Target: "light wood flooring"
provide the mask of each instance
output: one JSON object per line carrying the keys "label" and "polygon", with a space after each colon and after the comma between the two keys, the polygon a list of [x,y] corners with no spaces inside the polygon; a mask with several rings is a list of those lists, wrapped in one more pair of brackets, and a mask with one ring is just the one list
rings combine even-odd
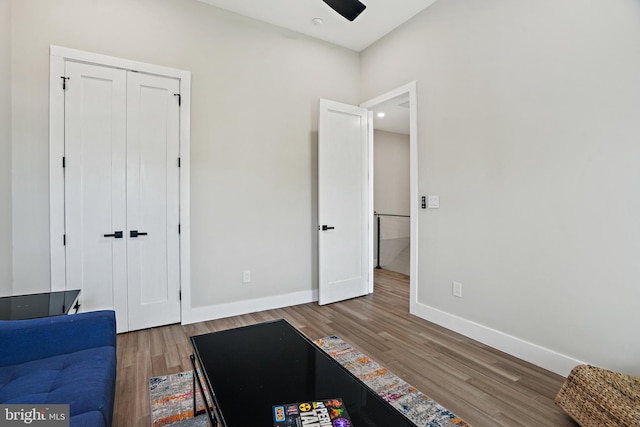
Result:
{"label": "light wood flooring", "polygon": [[[553,398],[563,383],[564,378],[421,319],[408,313],[409,276],[383,270],[376,270],[375,294],[322,307],[314,303],[183,326],[173,325],[118,335],[118,366],[113,427],[150,426],[148,384],[149,377],[175,373],[190,369],[190,336],[276,319],[284,318],[310,338],[314,339],[336,334],[462,418],[475,427],[514,426],[577,426],[553,404]],[[237,427],[263,427],[259,426],[232,426]]]}

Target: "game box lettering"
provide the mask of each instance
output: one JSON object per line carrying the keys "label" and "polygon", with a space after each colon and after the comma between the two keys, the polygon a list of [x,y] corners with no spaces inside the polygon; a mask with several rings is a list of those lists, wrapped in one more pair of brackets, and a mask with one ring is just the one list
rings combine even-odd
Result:
{"label": "game box lettering", "polygon": [[350,419],[344,404],[341,398],[328,399],[302,402],[278,405],[273,406],[273,427],[352,427],[352,423]]}

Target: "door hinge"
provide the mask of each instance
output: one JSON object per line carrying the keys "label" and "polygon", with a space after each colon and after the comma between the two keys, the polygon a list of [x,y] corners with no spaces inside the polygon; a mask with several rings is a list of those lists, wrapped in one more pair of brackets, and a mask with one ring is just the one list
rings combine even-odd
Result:
{"label": "door hinge", "polygon": [[64,155],[62,158],[62,167],[65,168],[66,166],[66,158]]}
{"label": "door hinge", "polygon": [[178,224],[178,233],[181,234],[181,224]]}
{"label": "door hinge", "polygon": [[179,291],[179,298],[180,302],[182,298],[181,294],[181,291]]}
{"label": "door hinge", "polygon": [[180,169],[181,166],[181,157],[178,157],[178,159],[177,164]]}
{"label": "door hinge", "polygon": [[67,79],[68,80],[71,78],[62,76],[60,78],[63,80],[62,87],[63,90],[66,90]]}
{"label": "door hinge", "polygon": [[66,234],[63,234],[63,246],[66,246]]}
{"label": "door hinge", "polygon": [[181,95],[180,93],[176,93],[173,95],[178,97],[178,105],[181,106]]}

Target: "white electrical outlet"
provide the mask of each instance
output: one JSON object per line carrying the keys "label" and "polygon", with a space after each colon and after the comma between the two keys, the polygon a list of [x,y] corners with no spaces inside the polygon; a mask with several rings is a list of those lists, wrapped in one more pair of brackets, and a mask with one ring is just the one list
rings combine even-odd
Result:
{"label": "white electrical outlet", "polygon": [[452,287],[452,292],[454,296],[461,298],[462,296],[462,283],[454,281]]}
{"label": "white electrical outlet", "polygon": [[251,281],[251,271],[249,270],[244,270],[243,273],[243,283],[250,283]]}

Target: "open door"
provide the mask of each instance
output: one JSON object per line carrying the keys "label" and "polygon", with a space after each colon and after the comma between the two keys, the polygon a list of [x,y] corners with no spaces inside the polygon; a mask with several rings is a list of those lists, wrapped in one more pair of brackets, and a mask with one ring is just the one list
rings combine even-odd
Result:
{"label": "open door", "polygon": [[368,294],[373,290],[373,250],[371,227],[373,212],[372,195],[373,191],[372,179],[369,175],[372,165],[373,133],[371,127],[372,120],[367,109],[321,99],[319,111],[318,161],[319,277],[319,304],[323,305]]}

